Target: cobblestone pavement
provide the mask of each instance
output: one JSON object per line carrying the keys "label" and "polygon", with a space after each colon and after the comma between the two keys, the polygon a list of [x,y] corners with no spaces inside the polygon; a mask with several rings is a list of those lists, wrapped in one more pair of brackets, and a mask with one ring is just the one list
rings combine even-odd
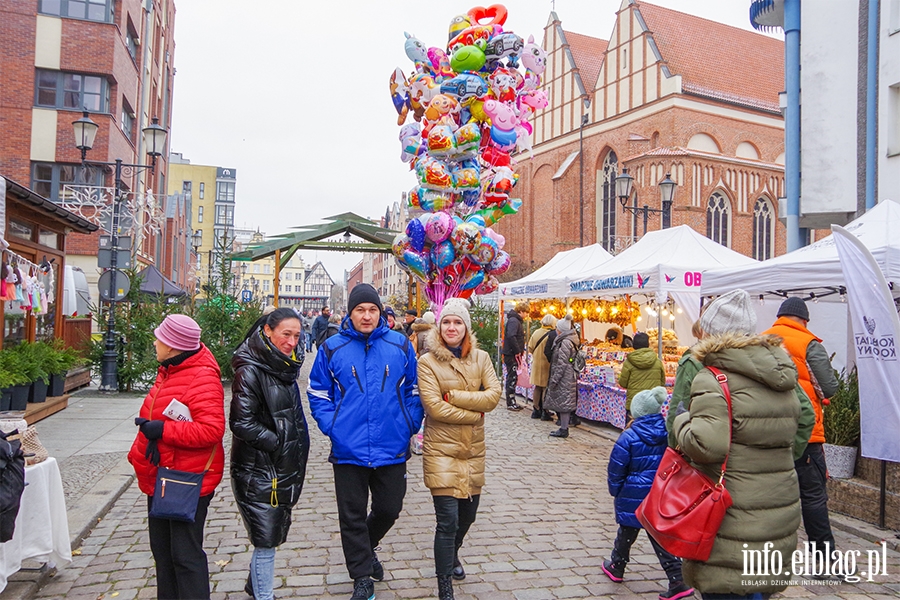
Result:
{"label": "cobblestone pavement", "polygon": [[[529,419],[528,410],[513,414],[500,408],[487,416],[487,481],[478,516],[460,555],[469,576],[455,585],[457,599],[536,600],[563,598],[655,598],[665,587],[665,579],[644,533],[635,546],[624,584],[613,584],[599,570],[617,532],[611,500],[606,490],[606,464],[612,441],[576,427],[567,441],[547,437],[552,424]],[[134,483],[85,541],[71,566],[61,571],[37,594],[41,598],[128,600],[134,598],[156,598],[154,565],[148,544],[145,499]],[[312,446],[305,489],[295,511],[288,542],[279,548],[276,558],[276,597],[349,598],[353,587],[343,564],[327,441],[312,424]],[[409,462],[409,487],[402,515],[378,551],[388,574],[383,583],[376,583],[377,599],[432,598],[436,595],[432,547],[434,519],[430,495],[422,483],[421,456]],[[206,525],[206,547],[209,557],[213,599],[246,599],[244,587],[251,551],[226,478],[213,500]],[[855,584],[791,586],[781,597],[842,598],[852,600],[896,598],[900,593],[900,555],[888,549],[887,575]],[[877,548],[873,543],[835,530],[841,550]]]}

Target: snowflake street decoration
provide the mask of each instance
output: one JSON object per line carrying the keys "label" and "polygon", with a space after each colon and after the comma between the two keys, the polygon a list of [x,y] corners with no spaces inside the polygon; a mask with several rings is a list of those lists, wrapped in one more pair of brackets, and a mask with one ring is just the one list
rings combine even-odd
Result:
{"label": "snowflake street decoration", "polygon": [[[161,194],[153,194],[151,189],[145,193],[121,192],[122,204],[119,217],[119,235],[132,235],[139,239],[159,233],[166,217],[165,210],[165,196]],[[57,204],[80,217],[97,225],[104,233],[111,234],[112,227],[113,205],[115,190],[111,187],[79,186],[64,185],[62,199]]]}

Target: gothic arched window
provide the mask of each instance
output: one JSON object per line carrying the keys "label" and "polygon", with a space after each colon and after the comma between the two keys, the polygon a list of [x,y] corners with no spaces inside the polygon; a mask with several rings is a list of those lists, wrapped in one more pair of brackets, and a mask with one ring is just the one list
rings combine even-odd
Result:
{"label": "gothic arched window", "polygon": [[707,237],[723,246],[730,247],[729,229],[730,213],[730,203],[726,196],[720,192],[714,192],[708,200],[707,211]]}
{"label": "gothic arched window", "polygon": [[774,228],[774,212],[771,202],[767,199],[761,196],[756,202],[754,206],[753,217],[753,257],[758,260],[762,261],[771,258],[773,254]]}
{"label": "gothic arched window", "polygon": [[601,233],[600,237],[603,248],[611,252],[615,249],[617,202],[615,180],[618,174],[618,168],[617,157],[614,151],[610,150],[603,163],[601,175]]}

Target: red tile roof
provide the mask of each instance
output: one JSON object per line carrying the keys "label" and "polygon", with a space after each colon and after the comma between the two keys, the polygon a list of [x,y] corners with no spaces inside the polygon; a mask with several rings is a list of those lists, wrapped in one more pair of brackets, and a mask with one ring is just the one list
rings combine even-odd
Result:
{"label": "red tile roof", "polygon": [[564,30],[564,34],[575,62],[578,68],[587,93],[591,95],[596,87],[598,76],[605,57],[608,41],[593,37]]}
{"label": "red tile roof", "polygon": [[644,2],[635,2],[671,73],[682,76],[685,92],[777,111],[779,92],[784,89],[784,45],[782,41],[756,33]]}

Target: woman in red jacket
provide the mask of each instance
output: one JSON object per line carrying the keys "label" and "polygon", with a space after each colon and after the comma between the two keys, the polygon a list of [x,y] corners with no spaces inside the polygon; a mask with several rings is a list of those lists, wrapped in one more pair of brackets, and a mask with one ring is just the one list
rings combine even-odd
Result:
{"label": "woman in red jacket", "polygon": [[[194,320],[184,314],[168,315],[154,333],[157,358],[160,364],[156,381],[146,397],[134,423],[141,428],[127,457],[135,469],[141,491],[148,496],[148,510],[152,505],[158,466],[196,473],[206,470],[201,489],[201,494],[194,523],[149,517],[148,521],[150,544],[157,571],[157,599],[202,599],[210,596],[208,563],[203,547],[203,533],[208,507],[216,487],[222,479],[224,464],[223,436],[225,431],[224,394],[218,365],[210,350],[200,342],[201,329]],[[162,414],[176,399],[189,410],[189,420],[174,420]]]}

